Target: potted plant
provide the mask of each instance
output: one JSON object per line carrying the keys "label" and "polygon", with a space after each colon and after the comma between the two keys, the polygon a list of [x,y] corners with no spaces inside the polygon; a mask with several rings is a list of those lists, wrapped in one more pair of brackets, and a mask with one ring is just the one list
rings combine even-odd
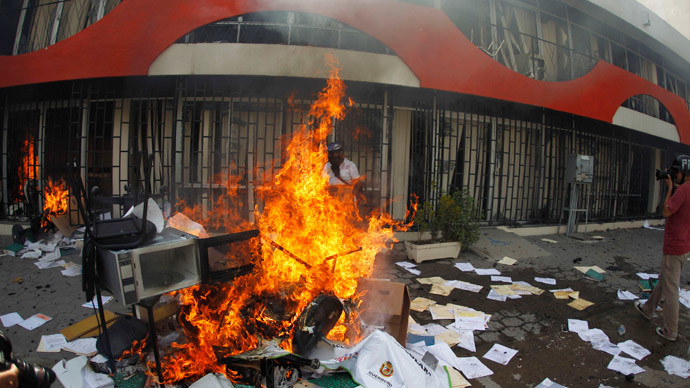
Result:
{"label": "potted plant", "polygon": [[[435,209],[431,202],[425,201],[415,215],[414,222],[418,227],[418,242],[405,241],[408,257],[419,263],[428,260],[443,258],[457,258],[462,248],[467,249],[479,239],[479,228],[476,203],[474,199],[467,190],[458,191],[448,194],[442,194]],[[422,241],[422,236],[427,231],[432,237],[428,240]]]}

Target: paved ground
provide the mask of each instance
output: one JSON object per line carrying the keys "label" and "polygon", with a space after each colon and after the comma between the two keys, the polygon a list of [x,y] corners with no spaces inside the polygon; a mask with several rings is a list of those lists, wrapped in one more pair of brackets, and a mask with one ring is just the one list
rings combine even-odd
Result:
{"label": "paved ground", "polygon": [[[477,349],[475,354],[458,347],[452,347],[458,356],[481,356],[496,342],[519,351],[507,366],[483,360],[495,372],[493,376],[471,380],[473,387],[533,387],[547,377],[568,387],[597,387],[602,384],[614,387],[647,387],[690,386],[690,382],[666,373],[658,360],[668,355],[689,359],[690,315],[688,308],[681,306],[680,332],[678,342],[670,343],[653,334],[654,325],[640,317],[629,301],[619,301],[616,296],[617,289],[627,289],[639,295],[637,272],[658,272],[663,231],[644,229],[597,232],[604,240],[578,239],[556,236],[524,237],[525,241],[551,254],[547,256],[521,258],[514,266],[498,265],[495,258],[486,258],[475,253],[462,253],[459,259],[424,262],[416,267],[422,271],[421,277],[440,276],[448,280],[457,279],[485,286],[478,294],[456,289],[447,297],[429,294],[430,286],[417,283],[416,276],[393,264],[407,258],[399,243],[393,251],[380,254],[377,260],[377,277],[386,277],[408,284],[412,298],[423,296],[443,304],[450,303],[468,306],[492,314],[488,331],[475,333]],[[0,315],[16,311],[26,318],[38,312],[54,318],[32,332],[16,326],[2,330],[12,339],[16,356],[30,362],[51,366],[58,360],[74,358],[73,353],[39,353],[35,351],[41,335],[58,333],[61,329],[92,314],[92,310],[79,306],[85,302],[81,287],[81,277],[64,277],[58,268],[38,270],[31,261],[2,255],[0,259],[0,271],[4,275],[0,283]],[[623,376],[606,368],[612,356],[594,349],[575,334],[562,329],[568,318],[588,320],[590,328],[600,328],[615,342],[632,339],[653,353],[637,363],[647,371],[629,381]],[[555,299],[550,292],[502,302],[486,299],[491,277],[462,272],[453,266],[455,262],[469,262],[479,268],[496,268],[514,280],[524,280],[545,289],[570,287],[581,292],[579,296],[596,303],[582,312],[567,306],[567,301]],[[597,265],[607,271],[604,280],[598,282],[585,278],[573,265]],[[557,278],[557,286],[548,286],[532,281],[535,276]],[[430,314],[412,312],[413,318],[421,324],[432,322]],[[686,268],[682,274],[681,287],[690,288],[690,277]],[[128,312],[116,302],[110,302],[108,308],[117,312]],[[627,330],[623,338],[618,333],[620,324]],[[542,241],[544,237],[557,241],[556,245]],[[510,256],[510,245],[505,245],[506,255]],[[12,282],[16,277],[22,277],[22,283]],[[499,250],[493,252],[491,257],[501,256]],[[74,256],[71,261],[79,262],[81,258]],[[434,321],[446,325],[450,321]],[[1,240],[6,244],[10,238]]]}

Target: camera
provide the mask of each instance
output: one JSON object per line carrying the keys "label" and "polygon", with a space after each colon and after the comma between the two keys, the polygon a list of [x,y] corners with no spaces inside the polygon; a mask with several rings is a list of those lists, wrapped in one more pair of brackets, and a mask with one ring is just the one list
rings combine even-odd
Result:
{"label": "camera", "polygon": [[661,169],[656,169],[656,175],[655,173],[656,179],[656,180],[660,180],[670,178],[671,176],[671,172],[669,169],[659,170]]}
{"label": "camera", "polygon": [[0,331],[0,371],[7,371],[13,363],[19,371],[18,382],[19,380],[19,387],[30,388],[36,387],[41,388],[47,388],[55,381],[56,376],[52,369],[25,362],[12,356],[12,345],[8,338]]}

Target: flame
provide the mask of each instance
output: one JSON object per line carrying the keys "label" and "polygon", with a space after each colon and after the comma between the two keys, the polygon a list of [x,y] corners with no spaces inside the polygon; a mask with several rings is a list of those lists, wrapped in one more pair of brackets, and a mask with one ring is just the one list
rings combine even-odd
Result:
{"label": "flame", "polygon": [[[173,343],[174,353],[165,358],[163,369],[164,382],[171,383],[213,372],[226,373],[231,380],[234,374],[218,364],[214,349],[225,349],[227,355],[238,354],[255,348],[264,340],[279,339],[281,348],[291,350],[290,338],[293,324],[304,309],[316,296],[328,293],[341,298],[351,298],[355,296],[359,278],[371,276],[376,254],[386,247],[386,243],[393,241],[393,226],[397,225],[388,214],[376,213],[365,219],[359,215],[353,192],[348,186],[341,187],[337,194],[331,193],[323,169],[328,157],[325,146],[334,120],[342,120],[346,114],[345,85],[338,75],[339,70],[333,58],[327,58],[331,75],[310,111],[310,121],[296,130],[287,146],[287,158],[278,172],[268,177],[257,191],[264,204],[262,211],[254,210],[256,222],[261,237],[260,254],[255,258],[253,271],[228,283],[213,285],[199,285],[175,292],[181,307],[178,317],[187,337],[186,343]],[[205,225],[222,226],[227,233],[249,226],[236,223],[234,217],[215,212],[209,217],[203,217],[198,206],[182,210],[185,215]],[[329,334],[329,338],[348,341],[344,313],[338,325]],[[230,188],[237,185],[228,184],[228,196],[235,195]],[[226,195],[215,203],[226,203]]]}
{"label": "flame", "polygon": [[[34,139],[31,134],[27,134],[20,147],[19,154],[20,152],[20,163],[18,169],[19,184],[18,193],[23,193],[24,186],[28,181],[36,178],[36,170],[37,162],[35,152]],[[21,198],[17,195],[17,199]]]}
{"label": "flame", "polygon": [[69,196],[69,191],[67,190],[65,181],[61,179],[54,181],[50,178],[44,188],[44,197],[43,214],[47,215],[42,220],[42,226],[46,226],[48,220],[50,219],[51,215],[59,215],[66,214],[68,210]]}

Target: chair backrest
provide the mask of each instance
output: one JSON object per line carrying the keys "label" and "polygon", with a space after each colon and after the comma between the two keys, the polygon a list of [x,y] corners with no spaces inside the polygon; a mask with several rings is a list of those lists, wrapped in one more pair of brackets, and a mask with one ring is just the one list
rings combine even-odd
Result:
{"label": "chair backrest", "polygon": [[[73,194],[77,199],[77,208],[85,223],[85,239],[89,239],[95,247],[111,250],[131,249],[139,246],[155,236],[156,228],[147,218],[149,192],[144,189],[143,215],[141,219],[132,216],[125,218],[105,220],[96,220],[92,211],[92,201],[85,188],[81,177],[79,164],[75,159],[67,168],[69,184]],[[145,161],[144,171],[147,181],[149,178],[152,158],[150,157]]]}

